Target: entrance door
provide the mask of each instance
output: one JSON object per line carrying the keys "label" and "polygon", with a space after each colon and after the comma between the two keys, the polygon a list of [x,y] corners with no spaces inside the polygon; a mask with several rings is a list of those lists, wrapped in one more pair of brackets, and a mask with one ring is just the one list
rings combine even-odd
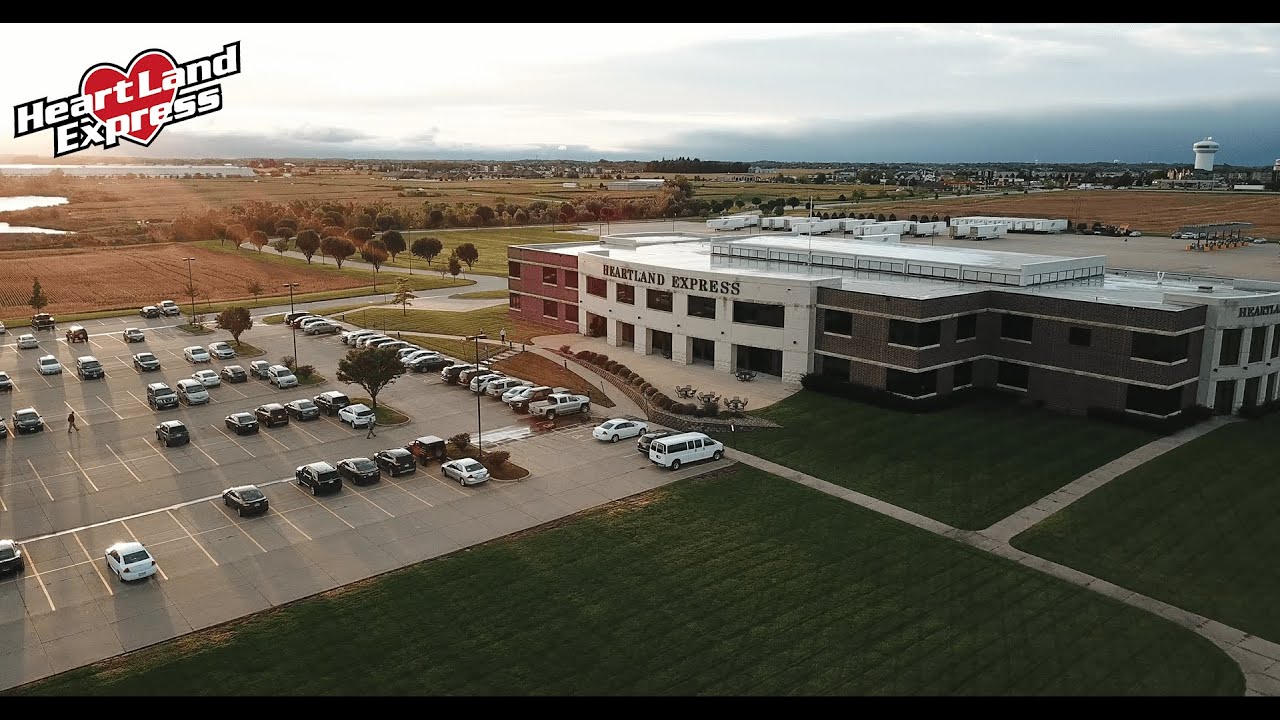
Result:
{"label": "entrance door", "polygon": [[715,361],[715,341],[698,338],[692,338],[691,341],[693,363],[706,364],[714,365]]}
{"label": "entrance door", "polygon": [[587,313],[587,337],[603,337],[607,335],[607,318],[591,313]]}
{"label": "entrance door", "polygon": [[670,359],[672,355],[672,335],[668,332],[655,330],[651,330],[651,343],[650,350],[652,354],[659,354],[666,358]]}
{"label": "entrance door", "polygon": [[634,346],[635,325],[619,321],[617,325],[618,341],[620,345],[630,346]]}
{"label": "entrance door", "polygon": [[1244,388],[1244,397],[1242,401],[1242,407],[1247,408],[1255,407],[1258,403],[1258,397],[1260,388],[1261,376],[1245,379]]}
{"label": "entrance door", "polygon": [[782,377],[782,352],[778,350],[772,350],[755,347],[738,345],[737,350],[737,370],[745,369]]}
{"label": "entrance door", "polygon": [[1218,381],[1216,385],[1216,390],[1214,406],[1214,411],[1223,414],[1231,414],[1234,400],[1236,381],[1233,380],[1229,381]]}

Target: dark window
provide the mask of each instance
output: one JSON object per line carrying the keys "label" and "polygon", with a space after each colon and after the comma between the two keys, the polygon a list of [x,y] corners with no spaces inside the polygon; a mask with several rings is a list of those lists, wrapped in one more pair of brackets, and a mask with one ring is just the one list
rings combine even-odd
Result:
{"label": "dark window", "polygon": [[953,367],[953,389],[957,389],[968,386],[972,384],[973,364],[971,361],[958,364]]}
{"label": "dark window", "polygon": [[1126,409],[1155,415],[1163,417],[1178,412],[1181,408],[1181,396],[1182,392],[1181,388],[1159,389],[1135,385],[1127,385]]}
{"label": "dark window", "polygon": [[521,263],[514,261],[508,261],[508,273],[510,277],[519,278],[521,275]]}
{"label": "dark window", "polygon": [[520,309],[521,306],[520,302],[521,296],[513,293],[509,295],[509,307],[513,309]]}
{"label": "dark window", "polygon": [[1029,374],[1029,366],[1013,363],[1001,361],[998,367],[997,384],[1004,386],[1026,390],[1028,388]]}
{"label": "dark window", "polygon": [[565,281],[564,287],[569,288],[573,288],[575,289],[579,287],[578,277],[578,273],[574,271],[566,270],[564,272]]}
{"label": "dark window", "polygon": [[1254,327],[1252,333],[1249,355],[1249,362],[1259,362],[1263,360],[1266,347],[1266,327]]}
{"label": "dark window", "polygon": [[886,388],[893,393],[910,397],[922,397],[936,393],[937,385],[936,371],[934,370],[919,373],[912,373],[888,368],[886,372]]}
{"label": "dark window", "polygon": [[1242,329],[1238,328],[1224,330],[1222,334],[1222,343],[1219,361],[1219,365],[1226,366],[1233,366],[1239,364],[1240,348],[1242,336]]}
{"label": "dark window", "polygon": [[1169,363],[1187,359],[1188,353],[1188,335],[1168,336],[1142,332],[1133,332],[1133,338],[1132,357],[1143,359]]}
{"label": "dark window", "polygon": [[1002,316],[1001,333],[1002,338],[1026,341],[1032,340],[1032,332],[1033,318],[1027,316],[1006,314]]}
{"label": "dark window", "polygon": [[579,309],[577,305],[566,303],[565,306],[565,321],[577,322]]}
{"label": "dark window", "polygon": [[1280,356],[1280,326],[1276,326],[1273,332],[1273,334],[1270,357]]}
{"label": "dark window", "polygon": [[821,375],[833,377],[843,381],[849,381],[851,373],[851,364],[848,359],[819,354],[817,356],[819,360],[820,366],[819,370]]}
{"label": "dark window", "polygon": [[550,300],[543,300],[543,315],[547,317],[558,318],[558,303]]}
{"label": "dark window", "polygon": [[691,295],[687,295],[687,314],[690,316],[712,319],[716,319],[716,308],[717,300],[714,298]]}
{"label": "dark window", "polygon": [[632,286],[620,283],[615,283],[615,287],[616,301],[620,303],[630,304],[634,305],[634,287]]}
{"label": "dark window", "polygon": [[976,337],[977,323],[977,315],[965,315],[957,318],[957,340],[962,340],[971,339]]}
{"label": "dark window", "polygon": [[600,297],[607,297],[607,284],[605,279],[588,276],[587,281],[587,294],[594,295]]}
{"label": "dark window", "polygon": [[852,313],[829,309],[824,309],[824,332],[829,333],[852,336]]}
{"label": "dark window", "polygon": [[542,283],[548,285],[556,285],[558,281],[557,273],[557,269],[552,267],[542,267]]}
{"label": "dark window", "polygon": [[1068,340],[1071,345],[1084,346],[1091,346],[1091,329],[1076,327],[1070,327],[1068,335]]}
{"label": "dark window", "polygon": [[889,343],[914,347],[926,347],[940,344],[940,321],[934,321],[921,323],[898,320],[891,320],[889,330]]}
{"label": "dark window", "polygon": [[780,305],[765,304],[734,300],[733,305],[733,322],[737,323],[758,325],[779,328],[784,327],[785,308]]}
{"label": "dark window", "polygon": [[671,313],[672,309],[673,297],[671,292],[657,290],[651,289],[647,289],[647,308]]}

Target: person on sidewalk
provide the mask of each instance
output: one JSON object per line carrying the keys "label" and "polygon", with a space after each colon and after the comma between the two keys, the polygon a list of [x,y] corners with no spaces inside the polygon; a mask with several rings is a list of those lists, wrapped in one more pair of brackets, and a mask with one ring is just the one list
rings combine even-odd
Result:
{"label": "person on sidewalk", "polygon": [[67,420],[69,424],[68,431],[69,435],[74,429],[78,433],[79,429],[76,423],[76,419],[74,411],[71,411],[68,416]]}
{"label": "person on sidewalk", "polygon": [[366,439],[377,437],[376,436],[375,428],[376,424],[376,418],[371,418],[368,427],[368,431],[366,437]]}
{"label": "person on sidewalk", "polygon": [[504,326],[500,331],[500,341],[502,344],[506,344],[506,331]]}

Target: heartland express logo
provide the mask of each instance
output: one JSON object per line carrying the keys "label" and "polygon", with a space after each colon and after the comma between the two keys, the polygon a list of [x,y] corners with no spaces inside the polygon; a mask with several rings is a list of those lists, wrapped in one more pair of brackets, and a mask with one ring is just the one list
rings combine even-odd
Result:
{"label": "heartland express logo", "polygon": [[[673,275],[670,279],[670,288],[675,289],[680,289],[692,291],[738,295],[740,291],[740,282],[732,281],[709,280],[684,276]],[[639,283],[651,284],[660,286],[667,285],[667,276],[662,273],[651,271],[645,271],[609,265],[603,265],[603,274],[607,276]]]}
{"label": "heartland express logo", "polygon": [[54,130],[54,158],[98,146],[107,149],[117,147],[122,139],[145,147],[150,145],[165,126],[222,110],[221,84],[207,84],[240,72],[240,42],[224,45],[222,52],[178,64],[168,52],[158,49],[146,50],[135,56],[126,69],[109,63],[100,63],[88,69],[81,79],[79,93],[55,99],[47,97],[14,106],[15,138],[50,129]]}

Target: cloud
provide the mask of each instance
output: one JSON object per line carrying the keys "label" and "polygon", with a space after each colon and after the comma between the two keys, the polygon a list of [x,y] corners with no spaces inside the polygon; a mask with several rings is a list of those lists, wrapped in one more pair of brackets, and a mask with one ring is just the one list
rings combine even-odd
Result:
{"label": "cloud", "polygon": [[307,142],[343,144],[375,137],[367,133],[353,129],[333,127],[322,127],[304,126],[285,133],[288,137]]}

